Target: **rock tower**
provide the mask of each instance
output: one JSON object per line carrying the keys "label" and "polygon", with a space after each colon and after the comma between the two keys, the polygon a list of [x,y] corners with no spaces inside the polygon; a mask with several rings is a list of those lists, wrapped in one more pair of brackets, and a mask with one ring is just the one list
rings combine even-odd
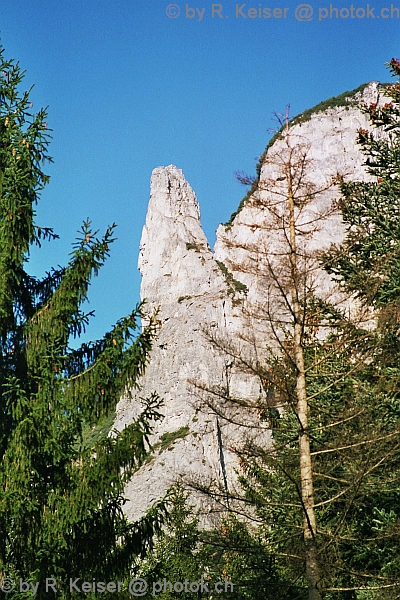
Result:
{"label": "rock tower", "polygon": [[[152,439],[154,449],[152,458],[133,478],[126,488],[126,513],[131,520],[137,518],[177,480],[198,484],[217,483],[221,490],[231,490],[235,485],[238,464],[234,449],[241,436],[251,434],[251,417],[237,410],[229,421],[211,407],[207,400],[212,389],[212,403],[218,407],[218,390],[228,390],[231,397],[254,399],[265,393],[259,379],[250,369],[246,370],[228,350],[230,339],[251,360],[258,360],[269,343],[268,335],[261,324],[250,320],[246,308],[260,296],[262,289],[256,270],[244,268],[248,259],[244,246],[251,240],[274,247],[275,239],[260,239],[264,214],[250,202],[245,203],[229,225],[219,225],[215,249],[211,250],[201,226],[199,208],[195,194],[179,168],[171,166],[156,168],[152,173],[149,207],[140,245],[139,268],[142,275],[141,298],[146,299],[148,311],[159,308],[160,329],[155,341],[150,361],[135,400],[121,399],[117,409],[116,428],[120,429],[131,422],[138,410],[138,400],[156,391],[163,400],[164,419],[156,425]],[[293,120],[290,126],[291,134],[307,144],[310,161],[308,176],[316,186],[327,189],[319,194],[313,209],[329,209],[338,193],[337,188],[324,185],[338,175],[346,180],[362,180],[369,177],[363,166],[364,159],[356,142],[357,129],[370,127],[367,117],[359,108],[360,103],[368,104],[382,101],[382,90],[377,82],[372,82],[359,91],[333,99],[327,108],[322,104]],[[339,212],[332,210],[323,227],[310,238],[309,243],[321,250],[344,237],[344,229]],[[284,142],[278,137],[261,159],[257,194],[268,195],[268,184],[276,175],[268,157],[274,152],[279,152]],[[213,500],[198,495],[198,502],[208,520],[218,508]],[[325,273],[320,273],[322,289],[329,289],[330,281]],[[268,444],[271,435],[267,429],[261,432]],[[219,345],[217,340],[226,340],[226,345]]]}

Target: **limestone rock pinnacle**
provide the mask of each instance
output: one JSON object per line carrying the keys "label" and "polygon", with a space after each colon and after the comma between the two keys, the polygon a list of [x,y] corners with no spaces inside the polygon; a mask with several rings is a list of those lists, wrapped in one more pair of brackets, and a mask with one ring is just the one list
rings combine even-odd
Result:
{"label": "limestone rock pinnacle", "polygon": [[182,171],[173,165],[166,167],[158,167],[152,172],[150,198],[146,222],[142,233],[138,266],[142,275],[141,296],[151,301],[168,302],[173,298],[175,302],[178,297],[201,293],[207,291],[209,284],[204,279],[204,274],[199,268],[199,262],[211,260],[211,254],[208,243],[200,223],[200,212],[195,194],[183,175]]}
{"label": "limestone rock pinnacle", "polygon": [[[246,365],[262,360],[266,348],[271,345],[270,333],[261,319],[251,315],[249,307],[257,304],[265,291],[259,272],[252,265],[250,255],[244,248],[249,242],[273,253],[280,241],[275,235],[265,235],[265,216],[257,203],[246,203],[229,226],[219,225],[214,255],[210,249],[200,223],[200,213],[195,194],[179,168],[170,165],[156,168],[152,174],[149,206],[140,245],[139,268],[142,275],[141,298],[146,299],[149,312],[158,307],[161,327],[154,344],[149,365],[133,400],[122,398],[117,408],[116,428],[120,429],[133,420],[139,409],[139,399],[156,391],[164,401],[164,418],[156,427],[151,441],[154,445],[153,457],[133,478],[126,488],[126,513],[131,520],[137,518],[177,480],[188,482],[214,482],[221,490],[232,491],[236,483],[237,462],[235,449],[244,435],[249,435],[251,419],[245,411],[230,413],[231,421],[224,419],[228,407],[221,405],[219,413],[214,407],[225,395],[254,402],[265,393],[259,378]],[[291,133],[308,147],[310,163],[307,174],[312,184],[320,189],[339,176],[345,180],[364,180],[370,178],[363,165],[364,158],[356,141],[358,128],[370,128],[367,116],[358,108],[358,103],[370,104],[385,101],[378,82],[372,82],[343,104],[317,110],[306,118],[298,117],[291,126]],[[334,202],[339,193],[337,187],[327,186],[305,213],[305,222],[312,212],[325,211],[329,216],[322,227],[306,237],[313,250],[319,250],[341,241],[344,234],[344,226]],[[268,150],[261,166],[258,194],[268,201],[269,187],[276,174],[270,156],[281,151],[283,142],[279,137]],[[322,269],[315,271],[315,285],[321,291],[329,294],[333,282]],[[197,500],[207,518],[218,508],[210,498],[198,496]],[[271,437],[266,425],[260,434],[267,445]],[[240,354],[229,351],[230,342],[240,348]]]}

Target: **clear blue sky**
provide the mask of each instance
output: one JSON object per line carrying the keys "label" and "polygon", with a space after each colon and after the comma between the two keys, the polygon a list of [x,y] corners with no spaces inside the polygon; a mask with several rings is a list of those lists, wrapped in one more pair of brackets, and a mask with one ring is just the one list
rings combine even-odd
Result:
{"label": "clear blue sky", "polygon": [[[36,84],[32,95],[35,109],[49,105],[49,127],[53,129],[51,179],[38,207],[38,223],[53,227],[62,239],[32,253],[30,271],[38,275],[53,266],[67,262],[72,243],[83,220],[89,216],[100,231],[115,220],[118,240],[113,246],[111,258],[91,286],[89,308],[97,312],[86,337],[99,338],[119,317],[128,314],[139,298],[140,276],[136,267],[141,230],[145,220],[151,170],[160,165],[176,164],[183,172],[198,196],[204,229],[212,246],[218,224],[227,220],[246,191],[235,181],[234,172],[240,169],[253,174],[257,157],[263,152],[274,126],[273,111],[282,112],[289,103],[291,116],[327,98],[371,80],[390,80],[384,63],[400,55],[400,15],[390,7],[400,7],[400,1],[339,2],[314,1],[296,13],[300,3],[289,0],[214,3],[202,0],[179,1],[166,12],[169,0],[1,0],[0,33],[7,57],[17,58],[26,72],[26,87]],[[272,18],[263,18],[263,11],[270,7]]]}

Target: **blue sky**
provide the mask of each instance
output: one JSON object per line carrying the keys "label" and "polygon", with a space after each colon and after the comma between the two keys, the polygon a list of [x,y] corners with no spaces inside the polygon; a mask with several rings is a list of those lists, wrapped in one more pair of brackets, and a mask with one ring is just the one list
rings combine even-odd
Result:
{"label": "blue sky", "polygon": [[1,0],[0,33],[7,57],[17,59],[26,71],[25,87],[36,84],[32,94],[35,109],[49,105],[48,121],[54,137],[49,151],[55,162],[47,169],[52,178],[37,209],[39,225],[54,227],[61,239],[31,253],[30,271],[40,276],[48,268],[67,262],[72,243],[83,220],[88,216],[102,232],[110,222],[116,221],[118,241],[113,245],[111,257],[91,286],[89,308],[97,311],[85,339],[101,337],[119,317],[128,314],[139,298],[140,276],[136,267],[141,230],[146,216],[151,170],[160,165],[176,164],[183,172],[198,196],[204,229],[212,246],[218,224],[227,221],[246,191],[236,182],[234,173],[240,169],[253,175],[255,164],[270,138],[274,111],[283,112],[289,103],[291,117],[323,100],[372,80],[389,81],[389,74],[383,63],[400,55],[400,1],[339,2],[315,1],[306,4],[290,0],[212,3],[204,0],[178,1],[167,10],[169,0]]}

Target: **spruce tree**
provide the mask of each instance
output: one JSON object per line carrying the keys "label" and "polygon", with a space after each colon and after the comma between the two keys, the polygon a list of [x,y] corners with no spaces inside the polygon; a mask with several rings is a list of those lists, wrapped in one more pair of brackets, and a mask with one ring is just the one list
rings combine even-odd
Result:
{"label": "spruce tree", "polygon": [[[373,410],[373,419],[368,422],[375,434],[389,436],[374,457],[378,468],[374,469],[367,494],[357,497],[358,511],[352,515],[356,534],[348,546],[346,557],[349,570],[366,573],[362,584],[373,589],[361,598],[397,598],[400,582],[398,575],[400,571],[399,523],[400,515],[400,462],[399,458],[400,422],[400,399],[398,391],[400,376],[398,361],[399,354],[400,296],[400,121],[400,60],[393,58],[387,65],[397,81],[384,89],[385,99],[363,108],[370,118],[371,128],[358,130],[358,141],[365,156],[365,165],[372,179],[367,182],[342,182],[339,204],[346,227],[346,238],[342,244],[334,247],[323,257],[327,270],[334,275],[347,291],[356,295],[360,303],[367,308],[374,317],[376,346],[369,356],[363,373],[370,373],[362,383],[370,388],[362,407],[364,414]],[[360,428],[365,427],[365,416],[360,423]]]}
{"label": "spruce tree", "polygon": [[366,158],[365,164],[372,180],[368,182],[343,182],[341,186],[342,195],[339,204],[347,230],[345,243],[332,250],[326,258],[326,266],[329,271],[337,275],[350,291],[356,292],[363,301],[375,307],[380,307],[398,304],[400,295],[400,110],[400,63],[398,59],[393,59],[388,65],[393,76],[398,76],[397,82],[387,86],[384,91],[388,102],[375,103],[363,108],[371,119],[372,130],[358,129],[358,141]]}
{"label": "spruce tree", "polygon": [[[225,598],[240,600],[276,599],[283,584],[275,568],[273,556],[258,537],[256,531],[252,531],[232,513],[222,520],[219,526],[211,530],[200,527],[198,515],[199,511],[189,502],[189,492],[178,485],[170,489],[168,496],[168,514],[162,531],[156,536],[154,548],[144,559],[136,561],[135,575],[147,581],[146,599],[156,596],[162,600],[199,598],[211,599],[221,594]],[[179,592],[180,582],[186,586]]]}
{"label": "spruce tree", "polygon": [[193,505],[188,503],[188,493],[178,484],[177,486],[171,489],[168,495],[168,517],[163,530],[156,536],[154,550],[142,561],[137,561],[136,568],[136,575],[146,580],[148,588],[145,598],[158,597],[162,600],[171,600],[175,598],[181,598],[185,600],[192,598],[209,598],[210,594],[205,590],[201,588],[201,579],[207,578],[207,559],[204,554],[202,546],[202,537],[198,525],[198,518]]}
{"label": "spruce tree", "polygon": [[[159,418],[157,394],[144,401],[137,420],[121,432],[92,441],[82,434],[112,414],[120,397],[135,387],[148,359],[155,328],[154,319],[138,333],[138,319],[143,315],[141,306],[122,319],[100,340],[72,349],[69,342],[84,330],[92,313],[85,314],[81,307],[86,298],[91,277],[97,274],[109,254],[109,248],[114,239],[114,224],[100,237],[88,221],[83,224],[66,267],[51,270],[41,279],[30,275],[27,269],[30,248],[57,237],[52,230],[36,225],[35,206],[49,178],[43,170],[45,161],[51,161],[48,151],[50,136],[45,109],[33,114],[28,91],[19,91],[24,74],[17,62],[6,59],[2,47],[0,53],[0,423],[0,575],[5,593],[13,586],[7,577],[14,579],[17,587],[7,597],[27,597],[19,588],[19,579],[39,583],[37,598],[71,598],[69,579],[111,581],[126,576],[135,556],[145,552],[160,518],[155,510],[136,523],[128,523],[122,511],[124,485],[145,458],[151,419]],[[57,592],[45,589],[45,578],[56,578]]]}
{"label": "spruce tree", "polygon": [[[382,155],[377,183],[342,185],[342,192],[358,189],[361,193],[339,201],[349,226],[346,240],[333,257],[316,252],[311,235],[329,225],[329,218],[338,206],[318,205],[318,195],[325,190],[316,188],[308,174],[313,171],[306,143],[286,123],[279,133],[280,141],[264,157],[271,178],[262,180],[246,204],[259,210],[258,228],[264,237],[228,240],[239,258],[230,264],[236,272],[251,272],[259,283],[257,298],[244,307],[265,338],[265,351],[244,352],[242,340],[251,343],[251,336],[241,337],[239,343],[210,336],[234,360],[236,368],[259,375],[263,391],[258,398],[237,398],[219,388],[208,389],[208,404],[221,414],[220,397],[239,411],[245,408],[260,417],[260,443],[254,438],[237,450],[243,471],[241,478],[250,519],[258,521],[258,538],[273,558],[281,585],[274,592],[274,598],[306,598],[313,600],[394,598],[400,586],[398,537],[400,477],[398,333],[399,329],[398,270],[398,193],[398,143],[396,137],[399,113],[396,103],[389,103],[381,109],[371,106],[372,116],[388,124],[389,140],[360,131],[360,139],[371,143],[370,167]],[[326,281],[325,266],[345,282],[342,287],[317,285],[318,280]],[[355,292],[365,301],[347,311],[348,291]],[[267,445],[262,434],[266,426],[273,430],[273,443]],[[378,327],[374,327],[373,315],[377,315]],[[398,85],[391,90],[400,93]],[[400,63],[391,61],[400,70]]]}

